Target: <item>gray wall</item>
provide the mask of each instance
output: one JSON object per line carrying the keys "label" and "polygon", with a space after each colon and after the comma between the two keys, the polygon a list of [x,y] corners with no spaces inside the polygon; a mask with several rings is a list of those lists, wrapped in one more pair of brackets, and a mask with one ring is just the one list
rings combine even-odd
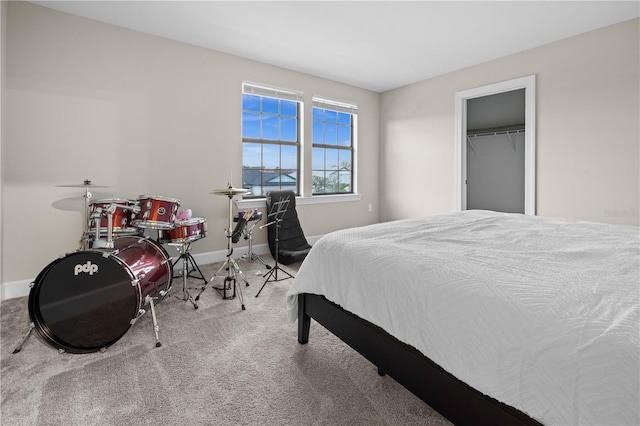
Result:
{"label": "gray wall", "polygon": [[639,225],[640,186],[639,77],[640,51],[639,20],[635,19],[534,49],[387,92],[382,94],[380,190],[381,219],[385,221],[424,214],[448,213],[454,210],[454,97],[456,92],[529,75],[536,74],[537,124],[536,130],[537,182],[537,215],[635,225]]}

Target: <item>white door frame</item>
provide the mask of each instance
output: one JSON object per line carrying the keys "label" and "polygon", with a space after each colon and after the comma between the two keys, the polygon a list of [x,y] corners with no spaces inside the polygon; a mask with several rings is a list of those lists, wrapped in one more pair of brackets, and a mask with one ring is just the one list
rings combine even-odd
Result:
{"label": "white door frame", "polygon": [[535,75],[528,76],[457,92],[455,96],[455,175],[454,179],[455,191],[454,211],[466,210],[467,204],[467,187],[466,183],[467,175],[467,100],[481,97],[525,88],[525,207],[524,212],[528,215],[535,215],[536,211],[535,203],[536,199],[535,146],[535,131],[536,127],[535,116]]}

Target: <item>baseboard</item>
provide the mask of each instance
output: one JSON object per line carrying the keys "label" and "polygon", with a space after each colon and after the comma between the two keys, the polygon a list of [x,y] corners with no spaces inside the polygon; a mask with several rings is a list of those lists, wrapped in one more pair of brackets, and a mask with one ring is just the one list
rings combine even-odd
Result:
{"label": "baseboard", "polygon": [[[7,282],[2,284],[0,290],[0,301],[20,297],[28,296],[30,291],[31,285],[35,279],[35,277],[31,279]],[[224,261],[227,255],[227,249],[204,253],[192,254],[197,264],[202,265]],[[267,243],[262,244],[254,244],[253,249],[254,253],[261,255],[269,254],[269,248]],[[243,246],[234,248],[233,258],[238,258],[248,252],[248,246]],[[307,237],[308,242],[313,245],[321,236]],[[168,254],[174,258],[180,255],[173,251]]]}

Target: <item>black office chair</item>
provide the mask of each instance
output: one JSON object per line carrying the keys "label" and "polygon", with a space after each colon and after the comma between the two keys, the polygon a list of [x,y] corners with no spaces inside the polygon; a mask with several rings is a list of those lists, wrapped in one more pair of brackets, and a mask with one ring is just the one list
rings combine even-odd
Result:
{"label": "black office chair", "polygon": [[[273,204],[288,199],[289,202],[277,229],[278,223],[268,226],[268,243],[272,256],[276,259],[276,246],[278,247],[278,262],[286,265],[303,261],[311,248],[307,241],[299,221],[296,209],[295,196],[294,191],[288,190],[283,191],[271,191],[266,194],[266,200],[267,214],[271,213]],[[275,219],[272,217],[267,217],[267,223]],[[276,244],[276,231],[277,231],[279,242]]]}

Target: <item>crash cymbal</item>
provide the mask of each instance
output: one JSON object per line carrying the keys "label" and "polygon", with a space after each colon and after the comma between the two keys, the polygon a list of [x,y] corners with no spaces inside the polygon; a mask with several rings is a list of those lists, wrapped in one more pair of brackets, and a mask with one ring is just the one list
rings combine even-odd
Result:
{"label": "crash cymbal", "polygon": [[218,189],[214,189],[210,194],[231,196],[241,194],[246,194],[251,192],[250,190],[241,188],[234,188],[230,186],[226,188]]}
{"label": "crash cymbal", "polygon": [[109,186],[98,185],[94,184],[89,180],[84,180],[83,183],[79,184],[68,184],[54,185],[57,187],[65,187],[84,188],[90,187],[95,188],[106,188]]}

